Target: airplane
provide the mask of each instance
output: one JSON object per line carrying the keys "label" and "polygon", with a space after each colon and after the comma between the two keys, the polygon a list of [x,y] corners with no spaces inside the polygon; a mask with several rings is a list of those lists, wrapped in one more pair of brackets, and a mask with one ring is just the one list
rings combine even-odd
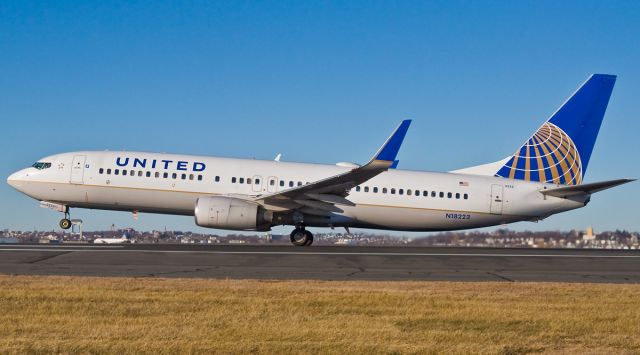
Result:
{"label": "airplane", "polygon": [[127,235],[123,233],[122,237],[118,238],[97,238],[92,242],[95,244],[116,244],[131,243],[131,241]]}
{"label": "airplane", "polygon": [[17,190],[64,214],[59,227],[70,228],[70,208],[80,208],[193,216],[198,226],[219,229],[249,231],[267,231],[278,225],[294,226],[289,239],[295,246],[310,246],[314,237],[307,227],[337,227],[408,231],[440,231],[476,228],[525,221],[538,221],[558,213],[586,206],[594,193],[635,180],[621,179],[588,183],[583,181],[600,126],[616,79],[615,75],[593,74],[512,155],[496,162],[448,172],[409,171],[397,169],[397,156],[411,121],[404,120],[365,165],[342,162],[334,165],[246,159],[139,152],[79,151],[48,156],[8,177],[7,182]]}

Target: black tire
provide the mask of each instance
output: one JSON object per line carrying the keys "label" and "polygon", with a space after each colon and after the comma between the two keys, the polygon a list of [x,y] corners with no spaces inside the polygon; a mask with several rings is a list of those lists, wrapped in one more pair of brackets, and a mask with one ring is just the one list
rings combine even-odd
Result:
{"label": "black tire", "polygon": [[70,220],[65,218],[65,219],[60,220],[59,225],[61,228],[66,230],[70,228],[71,228],[72,224]]}
{"label": "black tire", "polygon": [[308,243],[311,233],[301,228],[297,228],[291,232],[290,236],[290,240],[293,245],[298,246],[304,246]]}
{"label": "black tire", "polygon": [[306,230],[305,229],[305,233],[307,236],[307,241],[304,245],[304,246],[308,246],[312,245],[313,241],[314,241],[312,233]]}

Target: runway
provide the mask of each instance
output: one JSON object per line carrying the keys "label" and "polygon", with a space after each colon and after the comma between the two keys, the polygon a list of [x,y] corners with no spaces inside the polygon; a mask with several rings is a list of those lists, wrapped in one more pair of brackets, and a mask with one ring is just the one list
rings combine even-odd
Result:
{"label": "runway", "polygon": [[330,247],[256,246],[145,245],[6,245],[0,245],[0,273],[23,275],[71,275],[149,277],[176,277],[283,280],[299,279],[320,280],[387,280],[492,281],[517,282],[526,281],[640,283],[640,251],[549,249],[434,248],[396,247]]}

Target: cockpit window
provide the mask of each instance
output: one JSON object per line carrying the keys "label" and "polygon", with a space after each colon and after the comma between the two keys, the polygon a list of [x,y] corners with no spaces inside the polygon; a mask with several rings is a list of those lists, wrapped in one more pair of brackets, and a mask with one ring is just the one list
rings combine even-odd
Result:
{"label": "cockpit window", "polygon": [[51,163],[47,162],[36,162],[31,166],[39,170],[41,170],[46,169],[51,167]]}

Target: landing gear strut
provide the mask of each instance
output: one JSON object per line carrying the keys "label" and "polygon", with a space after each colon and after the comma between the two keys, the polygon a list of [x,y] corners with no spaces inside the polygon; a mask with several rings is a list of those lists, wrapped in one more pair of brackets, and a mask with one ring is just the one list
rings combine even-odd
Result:
{"label": "landing gear strut", "polygon": [[72,223],[70,219],[70,215],[67,211],[66,213],[65,211],[64,218],[60,220],[59,225],[62,229],[66,230],[72,227]]}
{"label": "landing gear strut", "polygon": [[292,244],[296,246],[310,246],[313,242],[313,234],[305,229],[304,230],[304,226],[299,226],[294,229],[290,235],[290,239]]}

